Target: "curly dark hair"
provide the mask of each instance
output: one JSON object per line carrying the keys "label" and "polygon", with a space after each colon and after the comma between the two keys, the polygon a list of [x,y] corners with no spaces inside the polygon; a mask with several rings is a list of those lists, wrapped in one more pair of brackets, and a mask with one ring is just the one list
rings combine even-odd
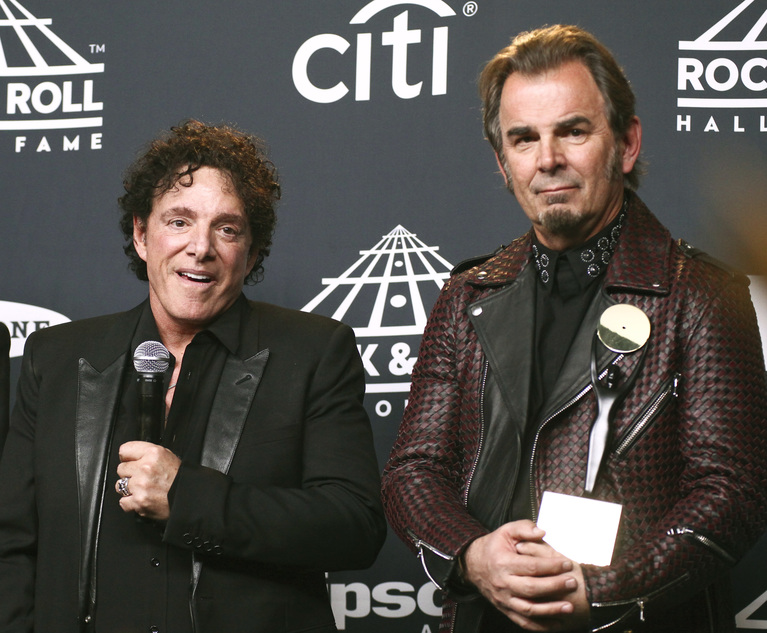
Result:
{"label": "curly dark hair", "polygon": [[130,260],[129,266],[140,280],[148,281],[146,263],[138,255],[133,244],[133,224],[135,217],[145,224],[152,210],[154,200],[176,186],[192,186],[194,172],[201,167],[209,167],[221,170],[229,176],[234,190],[243,203],[249,225],[252,241],[251,249],[258,251],[258,256],[246,279],[246,283],[255,283],[263,277],[263,260],[269,254],[276,222],[275,205],[281,194],[275,166],[267,159],[263,141],[228,126],[210,126],[195,120],[189,120],[172,128],[150,144],[147,150],[127,169],[123,184],[126,193],[118,199],[122,214],[120,224],[126,242],[124,249]]}

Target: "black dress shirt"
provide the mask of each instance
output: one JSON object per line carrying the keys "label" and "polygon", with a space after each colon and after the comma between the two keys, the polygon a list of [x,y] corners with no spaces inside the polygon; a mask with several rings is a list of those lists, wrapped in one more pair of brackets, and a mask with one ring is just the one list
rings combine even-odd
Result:
{"label": "black dress shirt", "polygon": [[[532,519],[530,467],[532,456],[532,441],[540,420],[541,409],[558,377],[570,348],[585,315],[598,290],[618,240],[625,217],[623,211],[610,225],[579,247],[560,252],[545,247],[533,236],[533,263],[536,267],[538,282],[535,287],[535,340],[528,423],[523,440],[523,457],[513,496],[509,520]],[[514,633],[522,630],[498,610],[489,606],[485,611],[481,626],[481,633]]]}
{"label": "black dress shirt", "polygon": [[533,368],[529,406],[528,424],[523,441],[524,455],[513,497],[510,520],[534,518],[530,500],[530,466],[534,433],[540,423],[541,408],[545,403],[558,377],[573,341],[586,313],[598,290],[618,241],[626,215],[622,211],[609,225],[582,245],[559,253],[546,247],[533,236],[533,261],[538,273],[535,294],[535,334]]}
{"label": "black dress shirt", "polygon": [[[97,603],[95,625],[97,633],[192,633],[189,600],[192,552],[163,543],[163,523],[141,519],[134,513],[124,513],[119,505],[119,495],[114,491],[119,447],[125,442],[138,439],[136,373],[131,364],[124,373],[119,410],[111,444],[107,479],[97,562]],[[197,334],[185,350],[176,386],[168,384],[176,361],[173,357],[165,376],[166,389],[173,388],[175,392],[163,434],[162,444],[181,458],[183,464],[199,464],[204,436],[212,405],[227,355],[236,351],[239,345],[242,310],[247,306],[242,295],[235,304],[205,330]],[[145,340],[161,340],[147,301],[131,344],[132,350]],[[173,487],[169,499],[172,511]]]}

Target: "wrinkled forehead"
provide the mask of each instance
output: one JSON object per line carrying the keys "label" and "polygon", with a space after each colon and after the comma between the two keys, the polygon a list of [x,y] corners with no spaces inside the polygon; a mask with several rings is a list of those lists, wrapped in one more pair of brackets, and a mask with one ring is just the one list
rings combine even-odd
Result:
{"label": "wrinkled forehead", "polygon": [[591,118],[607,116],[607,108],[604,98],[588,68],[580,62],[574,61],[538,73],[513,73],[507,77],[502,90],[500,113],[501,119],[524,119],[531,117],[571,118],[578,115],[586,115]]}

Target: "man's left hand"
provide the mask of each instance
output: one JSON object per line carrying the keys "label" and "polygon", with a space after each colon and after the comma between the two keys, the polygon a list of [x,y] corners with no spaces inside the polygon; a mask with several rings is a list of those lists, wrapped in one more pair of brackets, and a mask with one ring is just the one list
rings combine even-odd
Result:
{"label": "man's left hand", "polygon": [[[120,506],[126,512],[134,511],[140,516],[157,520],[167,520],[170,514],[168,494],[181,464],[181,460],[169,450],[161,446],[147,442],[131,441],[120,446],[119,451],[120,464],[117,469],[118,478],[128,478],[125,486],[130,494],[119,499]],[[115,486],[116,492],[121,493],[119,480]]]}
{"label": "man's left hand", "polygon": [[[576,579],[577,587],[564,597],[573,605],[573,611],[565,617],[537,617],[529,615],[535,600],[525,605],[525,601],[521,601],[516,610],[515,617],[510,618],[527,630],[536,631],[565,631],[579,629],[588,623],[590,614],[590,606],[587,595],[585,581],[581,567],[578,563],[572,561],[573,568],[568,574]],[[560,557],[561,555],[544,542],[523,541],[516,545],[516,549],[519,554],[537,557]]]}

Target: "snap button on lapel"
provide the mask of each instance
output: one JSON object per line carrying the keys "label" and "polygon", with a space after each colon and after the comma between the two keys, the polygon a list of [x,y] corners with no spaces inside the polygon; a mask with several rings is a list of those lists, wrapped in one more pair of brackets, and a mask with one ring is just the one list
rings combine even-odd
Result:
{"label": "snap button on lapel", "polygon": [[471,313],[473,316],[477,316],[481,315],[483,311],[482,307],[476,306],[471,309]]}

